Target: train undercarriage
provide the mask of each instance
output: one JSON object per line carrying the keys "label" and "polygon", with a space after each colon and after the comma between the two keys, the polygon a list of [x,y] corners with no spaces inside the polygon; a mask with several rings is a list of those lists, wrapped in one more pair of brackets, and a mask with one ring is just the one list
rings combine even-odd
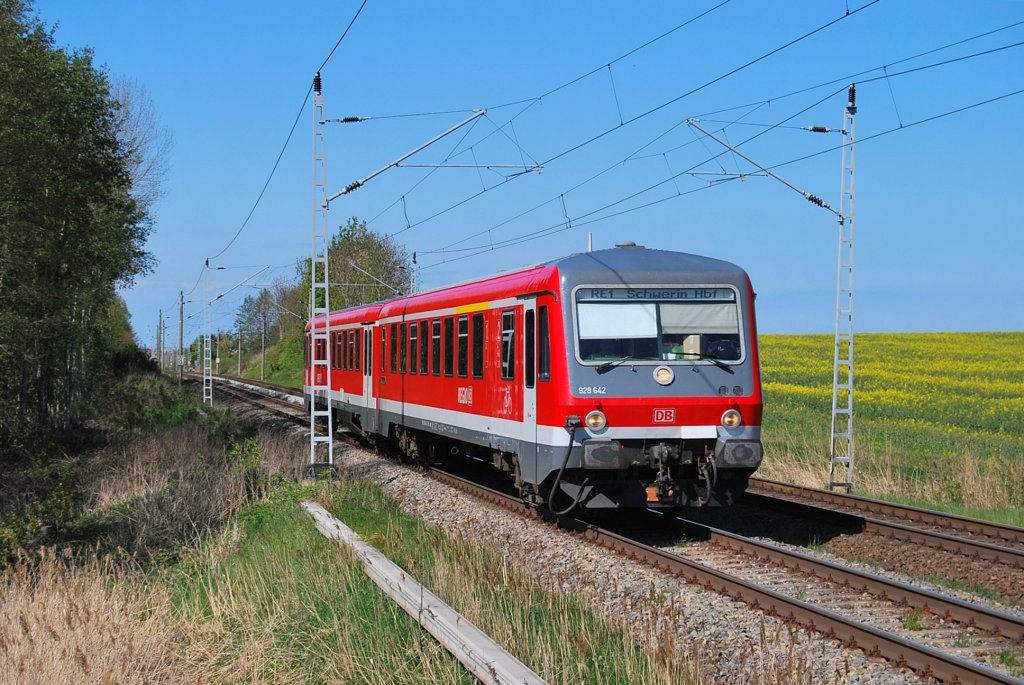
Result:
{"label": "train undercarriage", "polygon": [[524,470],[517,454],[451,439],[403,426],[395,426],[388,440],[389,445],[406,458],[428,467],[436,462],[452,458],[470,458],[490,464],[510,479],[524,500],[557,511],[566,512],[578,509],[603,509],[646,508],[672,510],[688,507],[729,506],[746,490],[749,477],[756,469],[756,465],[744,466],[723,463],[724,450],[714,441],[631,441],[616,447],[617,457],[613,464],[599,449],[587,450],[590,440],[574,447],[575,465],[549,469],[533,483],[523,477]]}

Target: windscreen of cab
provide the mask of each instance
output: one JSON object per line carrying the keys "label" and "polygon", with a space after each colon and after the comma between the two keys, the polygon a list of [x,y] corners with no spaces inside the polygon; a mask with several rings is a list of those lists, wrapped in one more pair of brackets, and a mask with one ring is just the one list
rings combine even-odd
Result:
{"label": "windscreen of cab", "polygon": [[576,332],[576,345],[579,362],[598,364],[619,359],[656,362],[675,361],[695,362],[705,358],[739,363],[743,354],[737,293],[733,288],[725,286],[624,288],[583,286],[575,290]]}

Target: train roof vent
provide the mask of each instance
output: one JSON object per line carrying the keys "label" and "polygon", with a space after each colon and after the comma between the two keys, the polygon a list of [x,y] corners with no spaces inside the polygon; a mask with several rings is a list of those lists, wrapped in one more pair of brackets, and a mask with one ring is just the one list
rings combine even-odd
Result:
{"label": "train roof vent", "polygon": [[625,242],[620,242],[615,245],[616,248],[631,249],[644,249],[644,246],[639,246],[633,241],[623,241]]}

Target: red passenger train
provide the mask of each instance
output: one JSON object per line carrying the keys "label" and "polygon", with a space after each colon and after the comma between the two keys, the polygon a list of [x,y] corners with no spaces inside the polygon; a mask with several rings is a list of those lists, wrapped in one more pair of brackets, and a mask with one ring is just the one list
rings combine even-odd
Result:
{"label": "red passenger train", "polygon": [[[577,254],[507,274],[329,314],[331,406],[338,420],[367,435],[386,441],[410,456],[427,463],[440,454],[464,454],[488,461],[512,476],[523,498],[557,509],[637,507],[673,508],[731,503],[763,459],[760,432],[762,400],[752,288],[746,272],[731,263],[694,255],[649,249],[625,242],[614,249]],[[321,361],[329,354],[322,339],[314,352]],[[305,382],[308,405],[311,367],[307,362]],[[327,366],[319,364],[315,372],[327,375]]]}

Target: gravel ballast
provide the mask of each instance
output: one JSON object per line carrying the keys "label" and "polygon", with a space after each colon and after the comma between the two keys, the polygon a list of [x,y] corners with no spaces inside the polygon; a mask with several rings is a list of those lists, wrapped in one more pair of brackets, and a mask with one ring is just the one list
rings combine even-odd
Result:
{"label": "gravel ballast", "polygon": [[629,560],[538,521],[529,520],[472,498],[413,470],[362,449],[336,444],[335,459],[346,474],[374,483],[397,502],[403,511],[423,520],[460,539],[480,544],[514,561],[552,591],[578,595],[599,614],[616,621],[624,621],[635,635],[654,635],[658,641],[677,650],[708,682],[723,683],[916,683],[921,681],[908,671],[877,660],[818,635],[794,627],[736,601]]}

